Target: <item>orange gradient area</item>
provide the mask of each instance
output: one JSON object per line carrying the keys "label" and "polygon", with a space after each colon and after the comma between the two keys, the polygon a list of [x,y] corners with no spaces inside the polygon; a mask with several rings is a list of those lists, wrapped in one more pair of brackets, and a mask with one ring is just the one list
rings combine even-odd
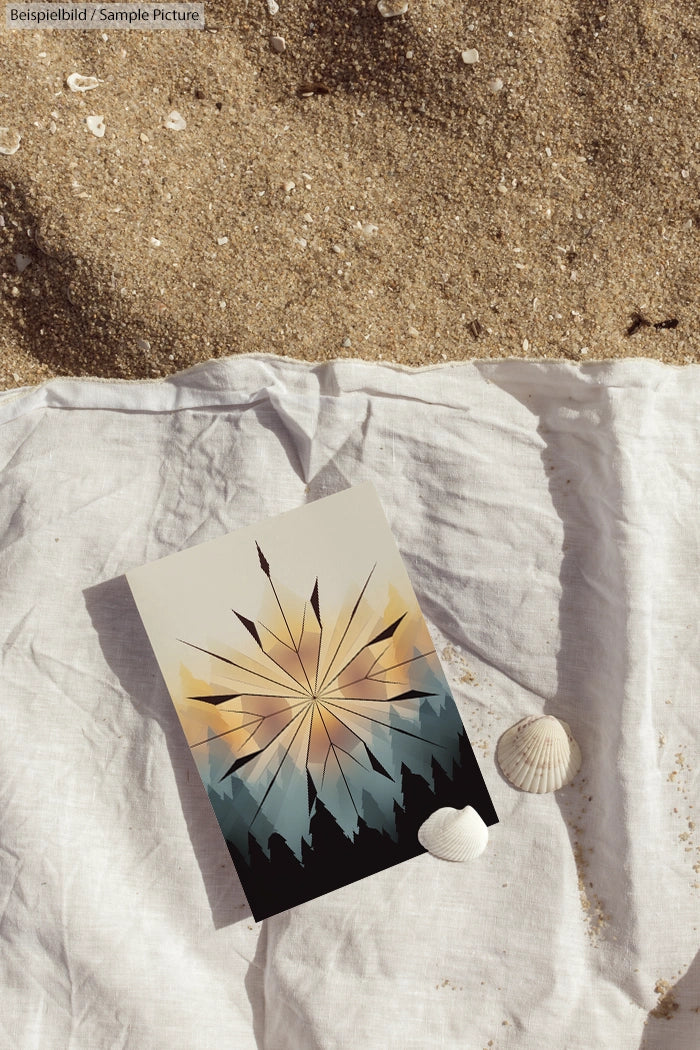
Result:
{"label": "orange gradient area", "polygon": [[216,781],[245,768],[246,782],[275,778],[282,764],[304,768],[319,791],[331,776],[345,781],[358,766],[370,773],[384,770],[380,761],[370,750],[379,733],[390,731],[391,704],[401,704],[402,718],[417,710],[414,699],[431,694],[415,690],[432,666],[433,645],[414,599],[408,604],[396,588],[373,581],[374,568],[360,586],[348,589],[339,609],[326,609],[317,581],[307,600],[268,577],[271,591],[256,621],[237,611],[232,613],[232,633],[238,647],[214,642],[210,648],[188,640],[192,664],[201,668],[197,676],[183,663],[180,669],[182,696],[178,708],[185,733],[201,772],[206,768]]}

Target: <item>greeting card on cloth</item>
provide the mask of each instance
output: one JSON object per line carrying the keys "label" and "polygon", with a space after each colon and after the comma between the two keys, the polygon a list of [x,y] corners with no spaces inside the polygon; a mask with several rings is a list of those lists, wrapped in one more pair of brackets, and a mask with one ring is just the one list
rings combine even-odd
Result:
{"label": "greeting card on cloth", "polygon": [[364,484],[128,572],[127,578],[191,750],[255,918],[262,919],[425,852],[416,838],[419,825],[438,807],[472,805],[488,825],[498,820],[373,485]]}

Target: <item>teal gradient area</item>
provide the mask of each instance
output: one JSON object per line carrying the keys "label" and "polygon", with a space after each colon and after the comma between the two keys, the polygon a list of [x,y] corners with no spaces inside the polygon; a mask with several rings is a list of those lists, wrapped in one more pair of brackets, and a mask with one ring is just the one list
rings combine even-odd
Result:
{"label": "teal gradient area", "polygon": [[[464,729],[457,707],[441,675],[426,668],[417,687],[432,694],[424,698],[387,705],[383,715],[387,727],[381,729],[360,717],[355,719],[358,733],[362,733],[385,772],[378,772],[369,764],[343,763],[352,767],[345,779],[334,771],[319,785],[317,797],[349,839],[358,831],[360,821],[396,840],[396,806],[403,806],[402,768],[422,777],[435,793],[434,771],[436,762],[449,778],[460,759],[460,736]],[[272,833],[281,835],[297,858],[301,860],[303,839],[308,840],[315,802],[310,807],[306,767],[292,749],[284,758],[284,737],[293,735],[294,727],[290,727],[280,739],[279,749],[268,756],[268,771],[251,781],[244,775],[234,775],[217,783],[214,771],[221,768],[220,762],[209,760],[203,775],[208,795],[224,835],[244,855],[248,855],[248,837],[251,831],[266,853]],[[435,809],[442,803],[436,793]],[[269,782],[280,768],[272,787]]]}

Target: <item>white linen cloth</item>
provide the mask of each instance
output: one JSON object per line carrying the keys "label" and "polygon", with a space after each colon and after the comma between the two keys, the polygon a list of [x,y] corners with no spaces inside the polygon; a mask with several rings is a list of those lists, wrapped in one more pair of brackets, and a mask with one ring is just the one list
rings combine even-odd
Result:
{"label": "white linen cloth", "polygon": [[[410,369],[349,361],[314,366],[262,354],[212,362],[158,383],[60,379],[0,397],[0,552],[2,665],[0,683],[0,1047],[25,1050],[482,1050],[639,1050],[696,1050],[700,1042],[700,843],[698,813],[700,370],[633,360],[586,366],[505,360]],[[122,574],[130,568],[368,479],[377,487],[499,814],[486,854],[471,864],[453,865],[426,855],[271,919],[253,923]],[[513,721],[533,713],[553,713],[568,721],[584,755],[577,781],[554,795],[525,795],[504,782],[493,759],[497,738]]]}

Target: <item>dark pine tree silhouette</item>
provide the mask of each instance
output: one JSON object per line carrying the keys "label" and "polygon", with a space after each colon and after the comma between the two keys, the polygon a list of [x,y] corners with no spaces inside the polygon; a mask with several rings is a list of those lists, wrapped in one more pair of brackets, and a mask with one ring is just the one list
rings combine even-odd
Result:
{"label": "dark pine tree silhouette", "polygon": [[354,849],[357,860],[357,870],[362,872],[358,877],[366,876],[393,864],[399,859],[397,845],[389,835],[369,826],[364,819],[359,818],[357,831],[354,836]]}
{"label": "dark pine tree silhouette", "polygon": [[454,804],[456,808],[462,808],[467,805],[471,805],[479,814],[488,827],[498,823],[498,818],[470,743],[464,730],[459,736],[459,746],[460,762],[453,775],[455,784],[460,786],[458,801]]}
{"label": "dark pine tree silhouette", "polygon": [[412,842],[417,843],[417,832],[419,827],[436,808],[436,798],[429,784],[420,774],[414,773],[403,763],[401,769],[403,803],[403,809],[401,813],[397,812],[396,820],[399,843],[403,845]]}
{"label": "dark pine tree silhouette", "polygon": [[403,762],[401,769],[402,806],[395,800],[393,810],[397,832],[395,836],[370,825],[360,816],[354,836],[346,835],[332,814],[317,797],[309,827],[309,839],[301,839],[301,862],[281,834],[272,832],[268,840],[269,858],[252,832],[248,835],[249,860],[229,841],[229,849],[255,917],[261,919],[314,898],[418,855],[424,851],[416,838],[419,827],[435,809],[445,806],[460,808],[470,803],[488,824],[497,823],[497,818],[466,733],[459,735],[459,759],[452,763],[451,777],[435,758],[432,763],[432,785]]}
{"label": "dark pine tree silhouette", "polygon": [[339,867],[347,864],[351,857],[353,849],[351,840],[346,836],[333,816],[320,799],[316,799],[315,810],[310,822],[311,843],[314,855],[314,867],[318,865],[319,858],[324,854],[328,859],[328,863]]}
{"label": "dark pine tree silhouette", "polygon": [[435,795],[437,800],[439,800],[439,807],[448,806],[452,806],[457,809],[456,799],[461,793],[459,787],[456,787],[453,781],[445,770],[440,764],[434,756],[431,764]]}
{"label": "dark pine tree silhouette", "polygon": [[304,880],[304,868],[293,852],[284,838],[279,833],[273,833],[269,839],[269,869],[274,879],[275,893],[278,909],[282,910],[298,903],[300,892],[303,892]]}

